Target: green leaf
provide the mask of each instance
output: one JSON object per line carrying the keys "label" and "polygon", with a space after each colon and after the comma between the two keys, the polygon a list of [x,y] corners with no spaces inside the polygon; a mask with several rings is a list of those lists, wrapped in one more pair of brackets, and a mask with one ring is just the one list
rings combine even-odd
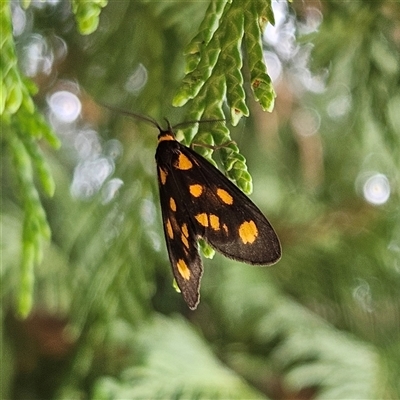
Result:
{"label": "green leaf", "polygon": [[267,73],[267,69],[264,60],[261,39],[261,29],[259,23],[258,10],[257,6],[260,2],[250,0],[248,3],[248,7],[244,9],[245,23],[245,40],[249,66],[251,87],[253,91],[255,99],[259,102],[262,108],[266,111],[272,111],[274,105],[275,93],[272,84],[271,79]]}
{"label": "green leaf", "polygon": [[80,33],[84,35],[88,35],[92,33],[97,29],[99,22],[99,18],[101,11],[107,4],[109,0],[72,0],[72,8],[77,20],[78,26]]}
{"label": "green leaf", "polygon": [[205,257],[209,259],[213,259],[215,254],[215,250],[202,239],[199,239],[198,244],[203,255]]}
{"label": "green leaf", "polygon": [[[255,98],[261,105],[264,110],[272,111],[275,95],[263,58],[260,23],[264,27],[267,20],[273,21],[272,11],[270,1],[262,2],[248,0],[246,3],[237,1],[231,3],[217,2],[212,1],[200,26],[199,32],[188,46],[187,51],[187,73],[173,100],[173,106],[181,106],[190,101],[190,106],[187,114],[189,121],[192,117],[205,119],[220,118],[224,115],[223,106],[225,101],[228,105],[232,125],[237,125],[241,118],[249,115],[244,87],[244,79],[241,71],[243,66],[242,41],[245,40],[248,65],[250,72],[251,84]],[[244,157],[240,155],[238,146],[228,146],[229,150],[221,151],[223,164],[228,175],[245,193],[249,194],[252,190],[251,176],[248,172]],[[200,126],[195,141],[200,138],[203,143],[214,142],[218,145],[231,142],[229,130],[211,129],[207,132]],[[186,143],[190,143],[198,127],[194,127],[185,135]],[[212,162],[211,151],[204,150],[200,152]],[[206,140],[205,135],[213,136],[213,140]],[[216,15],[209,15],[215,11]]]}
{"label": "green leaf", "polygon": [[97,399],[114,398],[144,399],[189,398],[208,399],[212,398],[235,399],[259,399],[266,398],[252,388],[236,374],[221,363],[212,353],[206,344],[186,321],[181,318],[168,318],[156,315],[153,321],[140,329],[137,334],[132,337],[131,343],[137,351],[136,361],[134,365],[125,369],[118,379],[110,377],[102,377],[96,382],[93,397]]}
{"label": "green leaf", "polygon": [[[273,21],[272,11],[269,1],[263,2],[255,2],[250,0],[246,3],[235,1],[231,3],[217,2],[211,2],[199,29],[198,33],[186,49],[187,58],[186,75],[173,101],[173,105],[181,106],[193,98],[195,103],[191,104],[191,109],[204,109],[205,105],[194,99],[201,91],[206,92],[211,91],[221,102],[214,101],[214,107],[222,107],[217,105],[225,100],[225,96],[231,111],[231,117],[233,125],[237,124],[242,116],[248,116],[249,112],[246,103],[242,72],[243,58],[241,51],[243,37],[246,43],[249,69],[256,100],[260,101],[263,108],[272,111],[274,94],[263,58],[260,23],[264,26],[267,20]],[[224,81],[222,85],[215,86],[215,82],[220,80]],[[208,96],[202,96],[203,100]],[[220,90],[215,90],[217,86]]]}

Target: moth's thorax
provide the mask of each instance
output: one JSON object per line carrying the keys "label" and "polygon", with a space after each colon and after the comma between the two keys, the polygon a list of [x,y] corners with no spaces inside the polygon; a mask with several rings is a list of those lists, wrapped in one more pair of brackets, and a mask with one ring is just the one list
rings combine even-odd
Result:
{"label": "moth's thorax", "polygon": [[163,165],[170,165],[171,163],[178,155],[181,144],[176,140],[174,134],[170,131],[161,131],[158,137],[158,144],[155,157],[158,164],[162,166]]}

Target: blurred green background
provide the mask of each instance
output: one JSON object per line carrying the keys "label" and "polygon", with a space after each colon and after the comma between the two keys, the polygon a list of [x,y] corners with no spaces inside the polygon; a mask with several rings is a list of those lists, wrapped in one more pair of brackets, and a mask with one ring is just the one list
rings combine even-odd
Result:
{"label": "blurred green background", "polygon": [[[400,215],[399,211],[400,147],[400,3],[396,1],[298,1],[273,3],[276,27],[268,26],[263,37],[264,56],[277,96],[273,113],[262,112],[245,83],[250,115],[232,129],[232,136],[247,160],[254,187],[252,198],[275,227],[284,248],[281,262],[267,269],[234,262],[216,254],[213,260],[205,259],[199,309],[190,311],[172,285],[172,277],[162,231],[154,159],[157,130],[100,106],[104,103],[148,115],[162,122],[165,116],[174,124],[184,121],[186,108],[172,108],[171,103],[184,74],[184,48],[196,33],[210,3],[205,1],[139,1],[73,2],[77,22],[68,1],[34,2],[25,10],[16,2],[2,2],[2,86],[3,104],[9,71],[16,68],[38,85],[34,101],[46,121],[38,113],[28,114],[27,93],[9,95],[2,116],[1,301],[1,397],[16,399],[84,398],[107,399],[195,398],[350,399],[400,398]],[[51,231],[50,241],[43,215],[36,216],[41,202]],[[94,29],[101,10],[100,21],[95,32],[84,36],[77,29]],[[29,286],[34,288],[32,304],[28,296]],[[25,319],[19,316],[32,307]]]}

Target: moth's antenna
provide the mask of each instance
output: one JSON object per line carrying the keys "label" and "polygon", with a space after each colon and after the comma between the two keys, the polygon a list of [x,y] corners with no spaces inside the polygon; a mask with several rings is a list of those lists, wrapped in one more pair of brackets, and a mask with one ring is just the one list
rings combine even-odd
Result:
{"label": "moth's antenna", "polygon": [[[156,127],[161,131],[163,131],[162,127],[158,123],[156,120],[150,117],[139,114],[122,109],[102,103],[98,103],[110,110],[117,112],[124,115],[129,116],[148,123]],[[169,130],[175,129],[182,126],[199,123],[222,122],[227,121],[224,119],[218,119],[202,120],[188,121],[182,122],[176,125],[172,126],[171,125],[168,119],[164,118],[167,123]]]}
{"label": "moth's antenna", "polygon": [[[125,110],[102,103],[99,103],[103,106],[109,109],[109,110],[117,112],[121,114],[135,118],[144,122],[146,122],[156,127],[161,131],[163,130],[156,120],[150,117],[139,114]],[[169,126],[170,126],[169,122],[167,121]]]}
{"label": "moth's antenna", "polygon": [[172,132],[174,127],[171,126],[170,121],[166,118],[164,116],[164,120],[165,120],[167,124],[168,130]]}

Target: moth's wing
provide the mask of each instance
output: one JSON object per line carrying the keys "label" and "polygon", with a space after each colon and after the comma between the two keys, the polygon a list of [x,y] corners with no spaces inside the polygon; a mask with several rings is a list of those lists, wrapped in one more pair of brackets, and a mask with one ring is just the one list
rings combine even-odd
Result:
{"label": "moth's wing", "polygon": [[199,236],[190,216],[190,211],[187,206],[187,200],[184,195],[186,191],[182,189],[181,185],[184,185],[186,180],[182,179],[183,171],[177,171],[170,165],[157,165],[158,174],[160,198],[162,213],[164,232],[168,253],[173,272],[174,277],[187,305],[192,309],[196,308],[199,302],[200,294],[199,295],[201,277],[203,272],[203,268],[201,258],[198,252],[197,240]]}
{"label": "moth's wing", "polygon": [[252,264],[269,265],[278,261],[281,256],[281,249],[279,240],[271,225],[255,204],[238,188],[216,168],[196,152],[174,140],[169,139],[159,143],[156,155],[161,207],[162,211],[165,238],[174,276],[188,306],[194,310],[199,302],[199,288],[203,269],[201,259],[198,253],[197,238],[202,237],[213,247],[227,257]]}
{"label": "moth's wing", "polygon": [[[270,223],[256,205],[234,184],[216,168],[201,156],[189,148],[185,148],[191,158],[195,160],[197,165],[192,172],[182,177],[183,181],[182,187],[187,187],[197,182],[203,186],[203,193],[193,202],[191,216],[194,226],[198,225],[198,231],[204,230],[201,236],[214,248],[226,256],[230,258],[252,264],[269,265],[276,263],[281,258],[281,246],[278,238]],[[200,214],[201,218],[195,218]]]}

